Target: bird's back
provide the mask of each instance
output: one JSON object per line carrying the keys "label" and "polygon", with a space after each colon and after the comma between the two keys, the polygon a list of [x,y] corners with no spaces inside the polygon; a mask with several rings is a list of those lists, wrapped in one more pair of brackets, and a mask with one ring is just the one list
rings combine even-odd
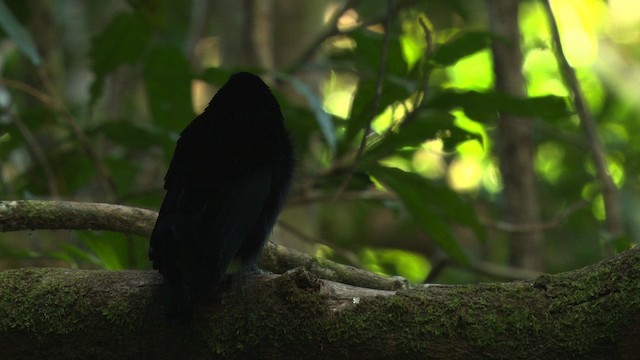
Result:
{"label": "bird's back", "polygon": [[218,287],[231,261],[238,258],[246,269],[254,264],[282,207],[289,188],[293,166],[292,149],[278,104],[266,85],[257,76],[247,73],[240,73],[232,76],[214,97],[207,108],[180,135],[165,181],[166,194],[151,238],[149,254],[154,266],[164,276],[169,294],[165,311],[168,317],[190,316],[191,297],[210,293]]}

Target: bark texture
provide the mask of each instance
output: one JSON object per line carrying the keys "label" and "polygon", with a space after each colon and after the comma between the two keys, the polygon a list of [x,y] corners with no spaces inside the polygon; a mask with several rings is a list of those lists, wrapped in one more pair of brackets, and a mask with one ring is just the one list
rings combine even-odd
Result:
{"label": "bark texture", "polygon": [[564,274],[541,276],[533,281],[455,286],[434,285],[394,291],[364,289],[319,279],[302,269],[280,275],[260,276],[249,280],[240,291],[228,291],[220,298],[197,306],[193,322],[189,327],[173,328],[166,324],[162,315],[162,289],[160,276],[150,271],[98,271],[55,269],[22,269],[0,272],[0,348],[4,359],[56,358],[75,359],[225,359],[390,359],[510,359],[555,358],[569,359],[636,358],[640,348],[640,247],[595,265]]}
{"label": "bark texture", "polygon": [[[533,139],[531,119],[520,118],[507,114],[499,114],[496,141],[502,179],[504,185],[505,211],[508,222],[517,226],[523,226],[540,223],[540,213],[534,166],[535,145]],[[520,37],[518,17],[519,0],[487,0],[490,30],[494,33],[504,37],[505,41],[496,41],[492,43],[493,66],[495,78],[495,89],[506,94],[521,96],[525,96],[525,81],[522,72],[522,56],[520,46]],[[540,228],[533,228],[527,232],[513,232],[509,234],[510,245],[509,256],[510,265],[523,268],[540,271],[544,268],[543,255],[543,234]]]}

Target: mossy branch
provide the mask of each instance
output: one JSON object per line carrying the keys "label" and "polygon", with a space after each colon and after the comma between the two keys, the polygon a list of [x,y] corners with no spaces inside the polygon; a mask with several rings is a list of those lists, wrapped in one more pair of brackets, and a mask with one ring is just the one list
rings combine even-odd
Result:
{"label": "mossy branch", "polygon": [[[158,215],[156,211],[113,204],[58,201],[24,200],[26,201],[0,201],[0,232],[27,230],[40,230],[44,229],[53,230],[104,230],[149,237]],[[385,290],[397,290],[408,286],[407,281],[399,277],[390,278],[377,275],[367,271],[321,259],[317,259],[291,249],[269,242],[265,247],[260,264],[264,269],[277,273],[282,273],[293,268],[302,267],[322,278],[362,287]]]}
{"label": "mossy branch", "polygon": [[[322,279],[328,277],[366,284],[377,276],[347,267],[331,268],[332,264],[317,261],[274,244],[268,244],[262,262],[275,271],[302,266],[283,275],[263,275],[252,278],[239,291],[227,291],[219,298],[197,305],[193,323],[183,329],[167,326],[162,314],[163,292],[161,277],[154,271],[101,271],[57,269],[22,269],[0,272],[0,346],[2,358],[128,359],[151,358],[256,358],[271,359],[323,358],[342,359],[435,358],[458,359],[515,358],[633,358],[640,350],[640,247],[586,268],[558,275],[543,275],[532,281],[454,286],[436,285],[411,287],[398,280],[386,279],[387,283],[371,282],[371,286],[357,287]],[[93,205],[46,202],[0,202],[0,230],[44,228],[81,228],[69,213]],[[138,229],[138,234],[148,234],[155,219],[155,212],[101,204],[97,207],[114,212],[84,217],[87,227],[106,230]],[[122,217],[139,225],[129,227],[118,220],[109,221],[108,216]]]}
{"label": "mossy branch", "polygon": [[0,272],[0,347],[3,358],[128,359],[154,358],[158,359],[243,358],[251,359],[348,358],[371,359],[407,358],[478,359],[504,358],[517,359],[575,359],[633,358],[640,350],[640,247],[600,263],[571,273],[541,276],[536,281],[455,286],[431,286],[395,291],[363,289],[319,279],[303,269],[280,275],[259,276],[251,280],[239,291],[228,291],[220,298],[197,306],[192,325],[172,328],[165,323],[162,313],[162,280],[157,273],[150,271],[103,271],[52,269],[23,269]]}

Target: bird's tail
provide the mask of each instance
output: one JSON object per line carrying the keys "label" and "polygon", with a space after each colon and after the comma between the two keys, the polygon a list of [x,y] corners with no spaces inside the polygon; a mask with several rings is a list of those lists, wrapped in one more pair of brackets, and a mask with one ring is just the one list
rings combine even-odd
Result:
{"label": "bird's tail", "polygon": [[164,312],[167,322],[171,325],[175,326],[189,323],[191,320],[193,312],[193,305],[190,290],[182,281],[165,281],[165,290],[166,292],[165,297]]}

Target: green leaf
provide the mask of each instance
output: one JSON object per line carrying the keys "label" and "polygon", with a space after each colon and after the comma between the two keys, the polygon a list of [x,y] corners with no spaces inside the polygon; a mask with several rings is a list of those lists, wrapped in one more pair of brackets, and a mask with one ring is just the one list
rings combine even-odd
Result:
{"label": "green leaf", "polygon": [[367,0],[365,1],[355,1],[353,9],[357,12],[359,19],[371,19],[380,17],[384,16],[388,11],[388,0]]}
{"label": "green leaf", "polygon": [[175,137],[169,135],[161,132],[154,128],[142,127],[134,124],[133,119],[121,119],[123,120],[110,121],[106,122],[87,132],[87,134],[92,135],[100,134],[107,137],[116,143],[125,146],[130,149],[143,150],[147,149],[153,146],[175,146]]}
{"label": "green leaf", "polygon": [[[470,261],[466,254],[454,238],[445,219],[446,215],[453,215],[453,219],[463,223],[472,224],[473,220],[468,216],[472,212],[469,205],[465,204],[456,194],[445,188],[436,188],[427,181],[418,175],[393,168],[379,166],[369,170],[371,175],[396,193],[423,229],[447,254],[457,261],[466,264]],[[457,215],[456,211],[464,211]]]}
{"label": "green leaf", "polygon": [[18,47],[29,59],[36,67],[42,63],[41,57],[29,32],[19,22],[4,1],[0,0],[0,26],[15,43]]}
{"label": "green leaf", "polygon": [[360,80],[356,94],[355,93],[345,134],[345,142],[350,143],[360,131],[364,129],[368,121],[384,110],[390,105],[398,101],[405,100],[411,93],[412,89],[404,83],[397,81],[391,81],[387,78],[384,79],[382,93],[379,99],[378,106],[375,114],[372,107],[375,99],[376,87],[376,79],[366,79]]}
{"label": "green leaf", "polygon": [[365,247],[360,252],[360,256],[362,263],[368,270],[385,275],[399,275],[414,283],[423,283],[431,269],[431,265],[428,259],[423,255],[408,251],[396,249],[378,249]]}
{"label": "green leaf", "polygon": [[115,184],[115,187],[119,193],[127,194],[132,192],[137,177],[140,171],[139,159],[128,157],[121,158],[108,158],[105,160],[110,172],[111,178]]}
{"label": "green leaf", "polygon": [[78,146],[74,146],[58,155],[58,160],[56,164],[58,175],[61,180],[60,185],[66,192],[73,193],[91,182],[96,173],[95,167]]}
{"label": "green leaf", "polygon": [[59,246],[63,248],[63,252],[53,252],[48,255],[54,258],[69,262],[75,267],[77,267],[79,261],[90,264],[100,265],[100,260],[92,253],[72,244],[62,244]]}
{"label": "green leaf", "polygon": [[118,66],[125,63],[132,64],[139,60],[146,49],[150,39],[151,31],[147,24],[134,14],[124,13],[116,16],[112,22],[107,26],[103,32],[95,36],[91,44],[90,57],[93,71],[96,77],[91,87],[92,102],[96,100],[101,93],[105,77]]}
{"label": "green leaf", "polygon": [[120,270],[124,269],[124,265],[128,262],[128,239],[123,235],[118,233],[104,232],[78,231],[78,235],[85,245],[91,250],[90,254],[93,253],[102,267],[109,270]]}
{"label": "green leaf", "polygon": [[[384,35],[364,29],[353,32],[350,37],[356,42],[356,47],[353,54],[356,65],[360,73],[377,74],[380,68],[382,52],[384,44]],[[386,58],[385,73],[402,77],[406,75],[408,71],[408,66],[404,59],[402,47],[399,36],[392,33],[391,32],[386,53]]]}
{"label": "green leaf", "polygon": [[384,157],[392,155],[396,152],[404,148],[411,147],[417,147],[425,141],[438,138],[444,142],[446,148],[450,149],[461,142],[472,139],[476,139],[482,142],[482,138],[480,135],[471,133],[454,125],[455,118],[449,113],[425,111],[418,112],[413,120],[404,126],[401,126],[397,132],[389,132],[384,138],[373,145],[366,151],[362,159],[361,164],[365,166],[374,162]]}
{"label": "green leaf", "polygon": [[319,131],[316,119],[313,113],[306,108],[295,106],[287,102],[284,97],[280,102],[280,103],[284,118],[286,127],[292,139],[295,139],[294,144],[297,153],[303,153],[308,151],[310,139]]}
{"label": "green leaf", "polygon": [[171,131],[180,132],[195,116],[192,108],[191,89],[191,74],[189,65],[187,60],[177,47],[155,47],[150,53],[144,71],[144,79],[146,87],[148,101],[154,121],[163,128]]}
{"label": "green leaf", "polygon": [[427,202],[444,218],[466,226],[473,230],[480,240],[485,240],[485,229],[480,222],[473,207],[469,204],[456,192],[445,186],[438,186],[417,174],[406,172],[396,168],[383,167],[388,173],[404,182],[418,189],[418,193],[428,193]]}
{"label": "green leaf", "polygon": [[450,41],[443,44],[438,47],[433,57],[434,62],[442,66],[447,66],[452,65],[464,58],[489,47],[494,37],[491,33],[483,31],[474,31],[472,32],[466,32]]}
{"label": "green leaf", "polygon": [[546,96],[525,98],[508,95],[503,93],[489,92],[464,91],[462,92],[447,90],[438,93],[426,103],[426,108],[448,110],[458,108],[462,108],[466,115],[477,121],[486,123],[493,121],[499,113],[506,113],[518,116],[543,118],[549,120],[555,120],[569,116],[572,113],[568,110],[566,99],[558,96]]}
{"label": "green leaf", "polygon": [[315,115],[315,118],[330,150],[331,154],[335,154],[337,140],[336,137],[336,133],[332,118],[324,109],[322,101],[308,86],[296,78],[283,74],[279,74],[279,77],[290,82],[296,91],[305,97],[309,106]]}
{"label": "green leaf", "polygon": [[413,74],[408,73],[408,66],[404,58],[402,46],[398,35],[390,34],[389,42],[386,54],[386,63],[382,85],[382,91],[377,108],[373,109],[376,96],[377,79],[381,64],[381,58],[384,41],[384,35],[364,29],[353,32],[350,36],[356,43],[355,49],[331,56],[335,63],[348,64],[357,70],[359,78],[359,83],[352,105],[343,141],[345,145],[349,146],[359,132],[364,129],[367,123],[394,102],[404,100],[413,92],[417,90],[418,84],[414,79],[406,79]]}

